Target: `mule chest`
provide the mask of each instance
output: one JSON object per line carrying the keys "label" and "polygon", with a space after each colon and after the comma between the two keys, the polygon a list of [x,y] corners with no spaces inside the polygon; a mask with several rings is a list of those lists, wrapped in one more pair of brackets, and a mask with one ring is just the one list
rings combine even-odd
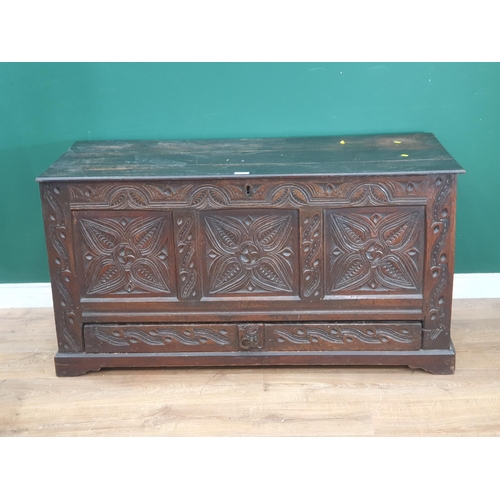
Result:
{"label": "mule chest", "polygon": [[430,133],[368,136],[188,141],[111,141],[77,142],[39,178],[57,330],[56,373],[61,376],[77,375],[107,367],[139,367],[305,365],[405,365],[440,374],[454,373],[455,354],[450,335],[455,228],[456,175],[464,171]]}

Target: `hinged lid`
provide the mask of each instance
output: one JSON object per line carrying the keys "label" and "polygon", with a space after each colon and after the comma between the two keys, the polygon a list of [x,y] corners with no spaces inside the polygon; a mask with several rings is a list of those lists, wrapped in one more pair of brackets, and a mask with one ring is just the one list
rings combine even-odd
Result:
{"label": "hinged lid", "polygon": [[52,165],[37,181],[65,180],[91,180],[146,179],[251,176],[291,176],[407,174],[448,173],[463,173],[464,171],[431,133],[317,137],[173,141],[78,141]]}

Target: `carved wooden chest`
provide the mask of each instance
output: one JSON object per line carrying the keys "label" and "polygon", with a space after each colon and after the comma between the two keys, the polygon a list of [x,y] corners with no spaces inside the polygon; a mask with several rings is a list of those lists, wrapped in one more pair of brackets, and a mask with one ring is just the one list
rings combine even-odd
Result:
{"label": "carved wooden chest", "polygon": [[107,367],[286,365],[405,365],[441,374],[454,373],[455,352],[449,336],[454,255],[456,174],[464,172],[431,133],[395,135],[198,141],[117,141],[77,142],[38,179],[41,191],[59,350],[55,359],[57,375],[77,375]]}

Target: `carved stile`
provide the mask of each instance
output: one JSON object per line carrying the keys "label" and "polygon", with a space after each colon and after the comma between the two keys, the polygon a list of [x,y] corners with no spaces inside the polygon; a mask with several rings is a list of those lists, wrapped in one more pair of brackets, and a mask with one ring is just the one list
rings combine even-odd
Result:
{"label": "carved stile", "polygon": [[195,212],[174,212],[174,219],[175,247],[177,261],[178,298],[181,300],[200,300],[201,296],[201,285],[200,281],[201,277],[198,264],[199,257],[196,251],[197,218]]}
{"label": "carved stile", "polygon": [[64,211],[62,207],[63,202],[61,188],[51,184],[41,186],[45,224],[47,245],[52,286],[58,342],[60,352],[77,352],[83,350],[83,342],[81,329],[79,308],[75,300],[73,289],[76,285],[76,281],[68,242],[71,242],[71,232],[70,214]]}
{"label": "carved stile", "polygon": [[424,348],[447,348],[450,344],[451,306],[452,294],[453,272],[454,255],[453,248],[455,236],[454,220],[455,208],[455,178],[450,175],[441,175],[434,180],[437,191],[428,215],[429,239],[431,241],[426,279],[427,287],[431,287],[428,293],[429,298],[425,305],[424,336]]}
{"label": "carved stile", "polygon": [[319,300],[324,296],[323,285],[323,212],[320,210],[309,210],[303,209],[301,212],[301,237],[300,241],[301,257],[301,298],[311,300]]}

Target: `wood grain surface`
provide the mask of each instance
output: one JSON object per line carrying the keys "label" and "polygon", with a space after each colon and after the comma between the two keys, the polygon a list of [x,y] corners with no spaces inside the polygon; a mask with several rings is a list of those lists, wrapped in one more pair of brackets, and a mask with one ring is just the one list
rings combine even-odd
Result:
{"label": "wood grain surface", "polygon": [[218,177],[223,176],[233,177],[236,171],[245,171],[251,176],[292,174],[303,175],[328,175],[390,173],[415,173],[443,171],[459,173],[464,171],[431,133],[395,134],[353,136],[269,138],[174,141],[78,141],[37,179],[42,182],[57,179],[112,179],[126,175],[130,178]]}
{"label": "wood grain surface", "polygon": [[0,309],[0,436],[444,436],[500,436],[500,299],[456,300],[453,305],[452,332],[457,353],[457,367],[454,375],[439,376],[403,367],[387,368],[338,367],[332,368],[118,369],[97,372],[74,378],[57,378],[54,369],[54,355],[56,351],[54,317],[51,309]]}

